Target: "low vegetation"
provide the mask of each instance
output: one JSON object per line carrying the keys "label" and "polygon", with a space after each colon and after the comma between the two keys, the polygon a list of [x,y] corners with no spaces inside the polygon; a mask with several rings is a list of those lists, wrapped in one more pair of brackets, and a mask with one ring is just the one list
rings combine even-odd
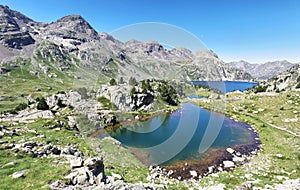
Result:
{"label": "low vegetation", "polygon": [[[203,179],[200,183],[206,185],[213,180],[216,184],[221,183],[225,183],[227,188],[232,188],[246,181],[251,181],[256,187],[262,187],[279,183],[286,179],[296,179],[300,177],[300,153],[300,137],[300,122],[298,119],[300,110],[298,106],[300,102],[300,94],[296,92],[283,92],[278,94],[268,93],[247,94],[243,93],[231,93],[227,95],[225,103],[220,100],[211,100],[202,99],[198,101],[199,105],[209,109],[215,109],[238,120],[252,125],[258,132],[263,146],[261,152],[257,155],[252,157],[250,162],[228,173],[219,173],[218,177],[212,176]],[[226,104],[226,111],[218,109],[217,104]]]}

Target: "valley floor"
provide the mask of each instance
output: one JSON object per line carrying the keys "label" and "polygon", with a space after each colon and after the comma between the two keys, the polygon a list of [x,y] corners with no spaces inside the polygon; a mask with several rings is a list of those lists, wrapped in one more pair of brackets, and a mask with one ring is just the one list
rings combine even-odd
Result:
{"label": "valley floor", "polygon": [[[0,122],[1,127],[0,150],[1,148],[0,165],[1,189],[16,189],[67,188],[81,188],[86,189],[90,188],[107,189],[133,188],[142,189],[150,188],[157,189],[232,189],[246,187],[257,189],[300,189],[300,122],[299,118],[300,110],[300,92],[264,93],[255,94],[234,92],[216,99],[210,98],[196,99],[195,102],[205,108],[221,112],[239,121],[251,124],[254,129],[258,131],[262,145],[261,151],[256,155],[251,156],[249,162],[228,172],[222,172],[211,174],[198,180],[180,181],[168,178],[154,169],[150,170],[138,160],[124,147],[117,141],[109,137],[100,140],[81,135],[76,128],[71,128],[66,118],[74,113],[69,107],[62,110],[52,118],[36,119],[32,121],[4,121]],[[99,169],[104,169],[101,176],[94,172]],[[219,109],[221,104],[226,106],[225,110]],[[104,168],[100,165],[95,163],[104,163]]]}

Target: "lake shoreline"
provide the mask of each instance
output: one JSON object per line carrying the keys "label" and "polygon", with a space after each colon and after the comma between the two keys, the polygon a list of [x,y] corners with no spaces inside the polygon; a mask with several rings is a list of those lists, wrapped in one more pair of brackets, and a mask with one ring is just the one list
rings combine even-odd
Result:
{"label": "lake shoreline", "polygon": [[[175,165],[166,166],[162,165],[154,166],[157,167],[162,167],[165,169],[160,171],[162,174],[168,176],[166,177],[182,180],[201,178],[208,175],[213,173],[217,173],[223,171],[229,171],[236,167],[241,165],[248,161],[250,156],[257,153],[260,149],[261,142],[257,133],[250,125],[246,125],[250,132],[252,141],[250,143],[232,146],[227,148],[231,148],[234,152],[230,153],[223,148],[214,148],[208,151],[210,156],[201,161],[189,160],[191,161],[186,160],[179,162]],[[134,123],[151,119],[160,114],[165,113],[169,115],[181,109],[182,107],[182,103],[180,108],[172,111],[168,110],[160,111],[140,118],[122,122],[115,126],[111,126],[108,130],[111,131],[115,130],[119,128],[124,124],[128,125]],[[135,157],[141,161],[144,165],[149,166],[154,165],[147,161],[146,161],[149,155],[134,151],[134,148],[121,145],[128,149]],[[193,102],[189,102],[195,105],[201,107],[202,109],[226,116],[228,114],[221,113],[214,110],[210,110],[198,105]],[[230,167],[226,166],[224,163],[229,162],[234,164]],[[197,173],[197,177],[192,175],[193,171]],[[239,122],[231,118],[227,118],[235,122]],[[96,137],[97,133],[93,133],[92,137]],[[238,127],[245,127],[245,125],[241,126]],[[107,132],[107,128],[105,129]]]}

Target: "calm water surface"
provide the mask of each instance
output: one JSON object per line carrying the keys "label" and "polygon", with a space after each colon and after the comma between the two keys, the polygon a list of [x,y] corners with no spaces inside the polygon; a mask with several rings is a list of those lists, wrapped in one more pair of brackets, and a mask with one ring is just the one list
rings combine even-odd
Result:
{"label": "calm water surface", "polygon": [[193,81],[191,82],[195,85],[201,85],[208,86],[212,88],[213,88],[220,90],[222,93],[226,93],[231,92],[236,90],[243,91],[250,88],[257,86],[258,84],[257,82],[253,82],[237,81]]}
{"label": "calm water surface", "polygon": [[124,125],[110,133],[110,135],[118,140],[123,144],[129,147],[142,157],[144,163],[152,164],[171,165],[187,160],[191,161],[200,161],[204,158],[210,156],[208,152],[213,149],[233,147],[241,145],[246,145],[255,142],[256,135],[254,134],[249,125],[239,122],[233,120],[224,116],[224,115],[209,111],[191,103],[184,103],[182,108],[169,114],[165,113],[160,114],[148,120],[139,122],[132,124]]}

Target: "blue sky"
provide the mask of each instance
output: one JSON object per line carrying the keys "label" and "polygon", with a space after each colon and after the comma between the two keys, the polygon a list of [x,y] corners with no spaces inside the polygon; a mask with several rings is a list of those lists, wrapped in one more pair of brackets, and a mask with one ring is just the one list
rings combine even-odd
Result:
{"label": "blue sky", "polygon": [[214,51],[225,61],[243,60],[260,63],[266,61],[281,60],[285,59],[292,62],[300,62],[300,1],[296,0],[200,0],[187,0],[181,1],[171,0],[138,0],[111,0],[107,1],[95,0],[0,0],[0,4],[7,5],[12,9],[19,11],[37,21],[51,22],[70,14],[80,14],[99,32],[105,31],[109,33],[119,28],[132,24],[143,22],[159,22],[171,24],[182,28],[190,32],[196,36],[210,49]]}

